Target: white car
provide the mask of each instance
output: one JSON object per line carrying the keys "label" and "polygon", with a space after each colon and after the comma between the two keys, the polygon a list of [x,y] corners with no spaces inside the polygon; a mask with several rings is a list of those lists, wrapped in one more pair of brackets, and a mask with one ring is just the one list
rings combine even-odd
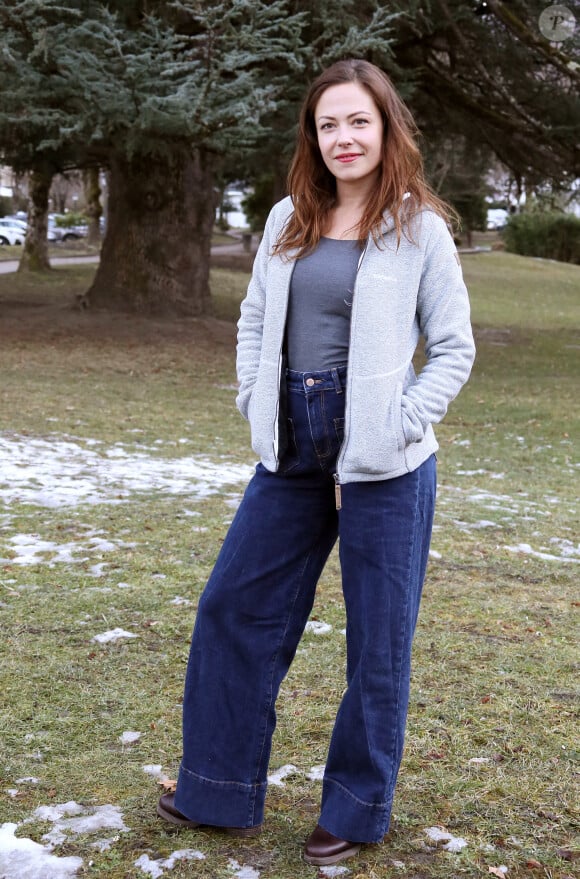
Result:
{"label": "white car", "polygon": [[505,209],[488,209],[487,214],[487,230],[501,230],[506,226],[509,215]]}
{"label": "white car", "polygon": [[[49,243],[59,242],[63,240],[69,240],[65,238],[66,230],[56,226],[55,219],[49,216],[47,223],[47,239]],[[8,216],[2,219],[2,222],[7,223],[20,228],[25,236],[28,229],[28,225],[26,220],[19,217]],[[76,239],[80,236],[73,233],[72,237]]]}
{"label": "white car", "polygon": [[0,245],[23,245],[26,234],[26,225],[23,226],[20,221],[15,221],[9,218],[0,218]]}

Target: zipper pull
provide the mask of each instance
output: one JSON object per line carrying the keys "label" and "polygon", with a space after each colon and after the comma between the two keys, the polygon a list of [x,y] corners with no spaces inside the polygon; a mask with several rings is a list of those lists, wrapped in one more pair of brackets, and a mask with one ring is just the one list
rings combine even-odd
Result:
{"label": "zipper pull", "polygon": [[334,473],[335,489],[335,497],[336,509],[337,511],[341,510],[341,485],[340,485],[338,473]]}

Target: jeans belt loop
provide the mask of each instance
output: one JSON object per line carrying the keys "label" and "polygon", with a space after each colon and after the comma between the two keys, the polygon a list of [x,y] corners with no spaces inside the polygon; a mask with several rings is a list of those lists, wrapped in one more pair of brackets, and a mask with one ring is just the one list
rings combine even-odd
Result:
{"label": "jeans belt loop", "polygon": [[331,372],[334,383],[335,389],[337,394],[342,394],[343,390],[341,381],[337,367],[331,369]]}

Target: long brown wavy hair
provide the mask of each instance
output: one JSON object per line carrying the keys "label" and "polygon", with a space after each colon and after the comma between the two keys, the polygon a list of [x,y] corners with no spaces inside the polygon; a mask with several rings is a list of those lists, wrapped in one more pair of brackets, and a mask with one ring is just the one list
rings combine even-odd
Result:
{"label": "long brown wavy hair", "polygon": [[294,202],[294,211],[273,248],[273,252],[282,255],[296,249],[295,257],[299,257],[312,250],[321,238],[330,212],[336,203],[336,180],[324,163],[319,149],[315,120],[315,109],[324,91],[331,86],[346,83],[358,83],[369,92],[381,114],[384,122],[383,153],[379,179],[357,228],[359,240],[364,243],[370,234],[379,245],[386,211],[393,217],[398,244],[403,233],[412,241],[411,220],[424,207],[430,208],[443,217],[448,224],[457,219],[455,211],[435,194],[425,179],[422,157],[416,142],[418,130],[413,118],[387,75],[376,66],[364,60],[349,59],[337,62],[323,72],[312,84],[305,98],[300,115],[298,137],[288,176],[287,189]]}

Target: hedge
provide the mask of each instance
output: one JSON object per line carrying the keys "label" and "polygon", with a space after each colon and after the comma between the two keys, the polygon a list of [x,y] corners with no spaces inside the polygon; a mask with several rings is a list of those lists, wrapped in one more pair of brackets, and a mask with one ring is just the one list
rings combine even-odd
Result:
{"label": "hedge", "polygon": [[507,250],[518,254],[580,264],[580,219],[574,215],[554,212],[512,215],[502,233]]}

